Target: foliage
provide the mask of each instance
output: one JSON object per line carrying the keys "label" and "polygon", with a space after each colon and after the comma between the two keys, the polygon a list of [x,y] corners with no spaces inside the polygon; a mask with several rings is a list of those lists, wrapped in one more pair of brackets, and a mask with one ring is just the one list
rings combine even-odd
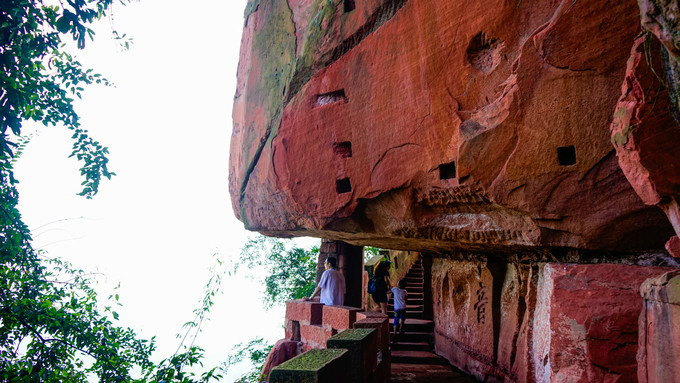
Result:
{"label": "foliage", "polygon": [[147,369],[146,379],[150,382],[179,382],[183,383],[202,382],[207,382],[212,379],[221,380],[224,369],[220,367],[214,367],[205,372],[196,381],[197,375],[190,371],[186,371],[185,367],[203,366],[201,361],[204,350],[195,344],[196,338],[201,332],[202,326],[214,304],[213,298],[220,292],[222,279],[226,271],[216,252],[213,256],[215,263],[210,269],[210,278],[204,288],[205,292],[198,308],[194,310],[194,319],[183,325],[185,332],[176,336],[182,339],[175,353],[169,358],[163,360],[157,366]]}
{"label": "foliage", "polygon": [[236,364],[244,361],[247,359],[253,366],[250,372],[247,373],[240,377],[235,383],[245,383],[262,382],[264,377],[261,374],[261,372],[267,357],[273,346],[274,345],[269,344],[262,338],[256,338],[246,343],[240,343],[233,347],[228,359],[224,364],[223,370],[226,370]]}
{"label": "foliage", "polygon": [[[85,48],[86,37],[93,38],[95,33],[88,26],[105,16],[112,5],[114,0],[71,0],[59,7],[54,5],[44,5],[40,0],[3,0],[0,4],[0,48],[1,60],[0,83],[2,91],[0,98],[0,161],[11,176],[11,168],[7,168],[7,163],[14,157],[15,141],[20,136],[23,122],[30,120],[49,126],[62,125],[72,131],[73,145],[70,157],[76,157],[82,164],[80,171],[84,179],[80,195],[90,198],[96,194],[102,177],[110,178],[115,174],[108,170],[108,149],[89,136],[88,131],[82,128],[73,104],[76,97],[81,99],[85,84],[109,84],[107,80],[90,69],[86,69],[70,54],[64,50],[63,40],[71,36],[79,48]],[[115,0],[123,5],[131,0]]]}
{"label": "foliage", "polygon": [[309,250],[292,246],[292,242],[280,239],[259,235],[249,239],[242,249],[240,261],[234,266],[234,272],[238,272],[239,266],[244,265],[250,269],[259,268],[264,268],[266,273],[264,280],[265,287],[264,296],[264,301],[267,306],[271,307],[278,303],[280,304],[292,299],[300,299],[312,294],[316,285],[316,271],[319,248],[315,247]]}
{"label": "foliage", "polygon": [[[316,285],[316,271],[319,248],[315,247],[308,250],[293,246],[293,242],[286,240],[258,235],[249,239],[242,249],[240,260],[232,267],[235,274],[241,266],[245,266],[250,270],[263,269],[265,290],[263,299],[267,307],[285,303],[287,300],[304,298],[312,294]],[[250,383],[262,381],[261,371],[267,356],[273,345],[269,344],[262,338],[256,338],[244,344],[240,343],[233,348],[232,352],[224,366],[225,370],[240,362],[247,360],[253,365],[252,369],[241,377],[236,383]]]}
{"label": "foliage", "polygon": [[364,251],[364,262],[368,261],[369,260],[373,257],[377,255],[379,255],[379,253],[381,249],[376,247],[366,246],[365,245],[363,249]]}
{"label": "foliage", "polygon": [[[49,126],[61,125],[72,132],[73,144],[71,156],[80,160],[83,190],[78,194],[91,199],[97,192],[102,177],[109,178],[115,174],[108,170],[108,149],[92,138],[82,126],[74,107],[74,100],[81,97],[86,84],[109,84],[102,76],[84,68],[72,55],[65,51],[65,39],[73,38],[78,48],[84,48],[87,38],[93,39],[94,33],[88,26],[107,15],[114,3],[125,4],[131,0],[71,0],[60,2],[61,6],[43,4],[41,0],[3,0],[0,4],[0,172],[0,382],[87,382],[96,376],[100,382],[203,382],[220,377],[215,368],[199,377],[183,372],[186,366],[198,365],[203,351],[192,342],[169,358],[157,365],[150,361],[150,355],[156,349],[154,340],[139,339],[133,330],[117,326],[119,298],[115,293],[103,304],[92,287],[92,276],[60,260],[48,258],[45,253],[33,249],[31,235],[17,208],[19,198],[12,164],[26,145],[28,137],[22,136],[21,125],[30,120]],[[197,332],[210,306],[219,281],[211,279],[206,296],[190,328]],[[114,33],[126,48],[130,41]],[[132,377],[132,371],[138,372],[139,378]]]}
{"label": "foliage", "polygon": [[[133,330],[116,327],[112,322],[119,316],[109,304],[100,311],[96,292],[91,288],[89,276],[80,270],[75,270],[67,263],[54,259],[48,259],[35,252],[20,263],[11,262],[13,254],[3,251],[0,278],[2,284],[0,310],[2,325],[0,329],[0,377],[2,381],[53,381],[86,382],[88,374],[97,374],[102,382],[130,380],[129,372],[135,364],[148,369],[151,365],[147,357],[154,349],[153,342],[138,340]],[[113,305],[118,305],[118,294],[109,299]]]}

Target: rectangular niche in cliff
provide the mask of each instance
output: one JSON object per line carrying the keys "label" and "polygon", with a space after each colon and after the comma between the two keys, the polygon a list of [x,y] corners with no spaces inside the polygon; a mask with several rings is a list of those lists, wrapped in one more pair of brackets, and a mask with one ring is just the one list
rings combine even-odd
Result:
{"label": "rectangular niche in cliff", "polygon": [[351,187],[350,179],[348,178],[342,178],[344,179],[336,180],[336,190],[338,194],[341,194],[351,192],[352,188]]}
{"label": "rectangular niche in cliff", "polygon": [[449,163],[440,165],[439,168],[439,175],[441,180],[451,179],[456,178],[456,166],[455,161]]}
{"label": "rectangular niche in cliff", "polygon": [[320,94],[316,96],[316,100],[314,106],[315,108],[335,103],[347,103],[348,99],[345,95],[344,89],[340,89],[332,92]]}
{"label": "rectangular niche in cliff", "polygon": [[343,141],[345,142],[338,142],[333,144],[333,148],[334,154],[342,158],[347,158],[352,157],[352,151],[351,142],[347,141]]}
{"label": "rectangular niche in cliff", "polygon": [[559,165],[564,166],[568,166],[576,164],[576,157],[575,148],[572,144],[571,146],[559,147],[558,146],[557,150]]}
{"label": "rectangular niche in cliff", "polygon": [[356,6],[355,1],[356,0],[344,0],[344,12],[349,12],[355,9]]}

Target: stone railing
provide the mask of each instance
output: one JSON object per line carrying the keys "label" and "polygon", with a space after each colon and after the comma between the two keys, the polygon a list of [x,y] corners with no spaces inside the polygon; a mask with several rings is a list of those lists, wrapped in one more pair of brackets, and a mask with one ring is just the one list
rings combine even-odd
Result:
{"label": "stone railing", "polygon": [[295,300],[286,302],[286,340],[279,343],[296,342],[299,350],[304,352],[287,361],[278,360],[279,365],[271,370],[268,382],[390,382],[389,322],[388,317],[379,313],[363,312],[358,308],[343,306],[327,306],[313,301]]}

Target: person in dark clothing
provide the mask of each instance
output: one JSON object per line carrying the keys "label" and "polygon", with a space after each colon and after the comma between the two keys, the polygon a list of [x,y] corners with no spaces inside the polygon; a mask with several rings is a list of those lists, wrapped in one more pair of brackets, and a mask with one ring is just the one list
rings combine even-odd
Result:
{"label": "person in dark clothing", "polygon": [[376,281],[376,287],[375,292],[371,294],[374,301],[379,304],[381,313],[387,315],[387,307],[388,299],[387,292],[391,290],[391,285],[389,277],[389,269],[391,262],[386,260],[380,262],[377,266],[374,272],[374,277]]}

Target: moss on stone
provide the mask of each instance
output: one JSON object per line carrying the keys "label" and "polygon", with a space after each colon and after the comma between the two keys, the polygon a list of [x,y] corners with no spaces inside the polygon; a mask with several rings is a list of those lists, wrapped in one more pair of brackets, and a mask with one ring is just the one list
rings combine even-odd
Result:
{"label": "moss on stone", "polygon": [[[248,84],[245,103],[249,106],[249,110],[263,113],[267,122],[265,127],[249,126],[243,133],[243,149],[256,148],[250,155],[243,153],[246,159],[242,183],[240,186],[241,202],[243,198],[250,175],[254,169],[266,144],[271,142],[278,129],[282,115],[284,96],[292,75],[296,55],[295,50],[296,45],[295,28],[292,21],[292,12],[286,1],[268,0],[251,0],[246,7],[246,18],[257,9],[266,19],[260,30],[253,30],[253,41],[251,54],[259,66],[248,70],[259,69],[259,75],[254,82]],[[242,201],[240,210],[243,222],[248,228],[247,217]]]}
{"label": "moss on stone", "polygon": [[622,130],[614,134],[611,139],[612,144],[619,146],[623,146],[624,145],[628,142],[629,138],[629,137],[632,133],[633,129],[630,125],[631,124],[626,124]]}
{"label": "moss on stone", "polygon": [[348,329],[337,334],[328,339],[331,340],[340,341],[349,340],[360,340],[368,336],[372,332],[377,330],[371,329],[360,328],[358,329]]}
{"label": "moss on stone", "polygon": [[317,51],[321,48],[321,43],[327,35],[335,21],[335,15],[337,10],[337,6],[333,0],[317,0],[309,7],[317,10],[316,13],[312,13],[307,23],[307,28],[299,37],[298,42],[302,47],[300,55],[296,57],[294,73],[291,79],[287,100],[292,99],[302,87],[311,77],[315,71],[314,67],[318,64],[315,60]]}
{"label": "moss on stone", "polygon": [[346,371],[348,366],[348,351],[344,349],[314,349],[307,352],[287,361],[276,367],[271,372],[269,378],[269,383],[317,383],[326,382],[330,383],[339,382],[345,382],[339,371]]}
{"label": "moss on stone", "polygon": [[244,19],[247,20],[250,15],[256,10],[259,5],[260,0],[250,0],[246,5],[244,12]]}
{"label": "moss on stone", "polygon": [[680,304],[680,274],[670,279],[668,283],[666,288],[667,290],[668,302],[672,304],[676,305]]}
{"label": "moss on stone", "polygon": [[348,352],[343,349],[312,349],[294,358],[287,361],[276,367],[276,369],[297,370],[310,370],[314,371],[318,370],[333,360]]}

